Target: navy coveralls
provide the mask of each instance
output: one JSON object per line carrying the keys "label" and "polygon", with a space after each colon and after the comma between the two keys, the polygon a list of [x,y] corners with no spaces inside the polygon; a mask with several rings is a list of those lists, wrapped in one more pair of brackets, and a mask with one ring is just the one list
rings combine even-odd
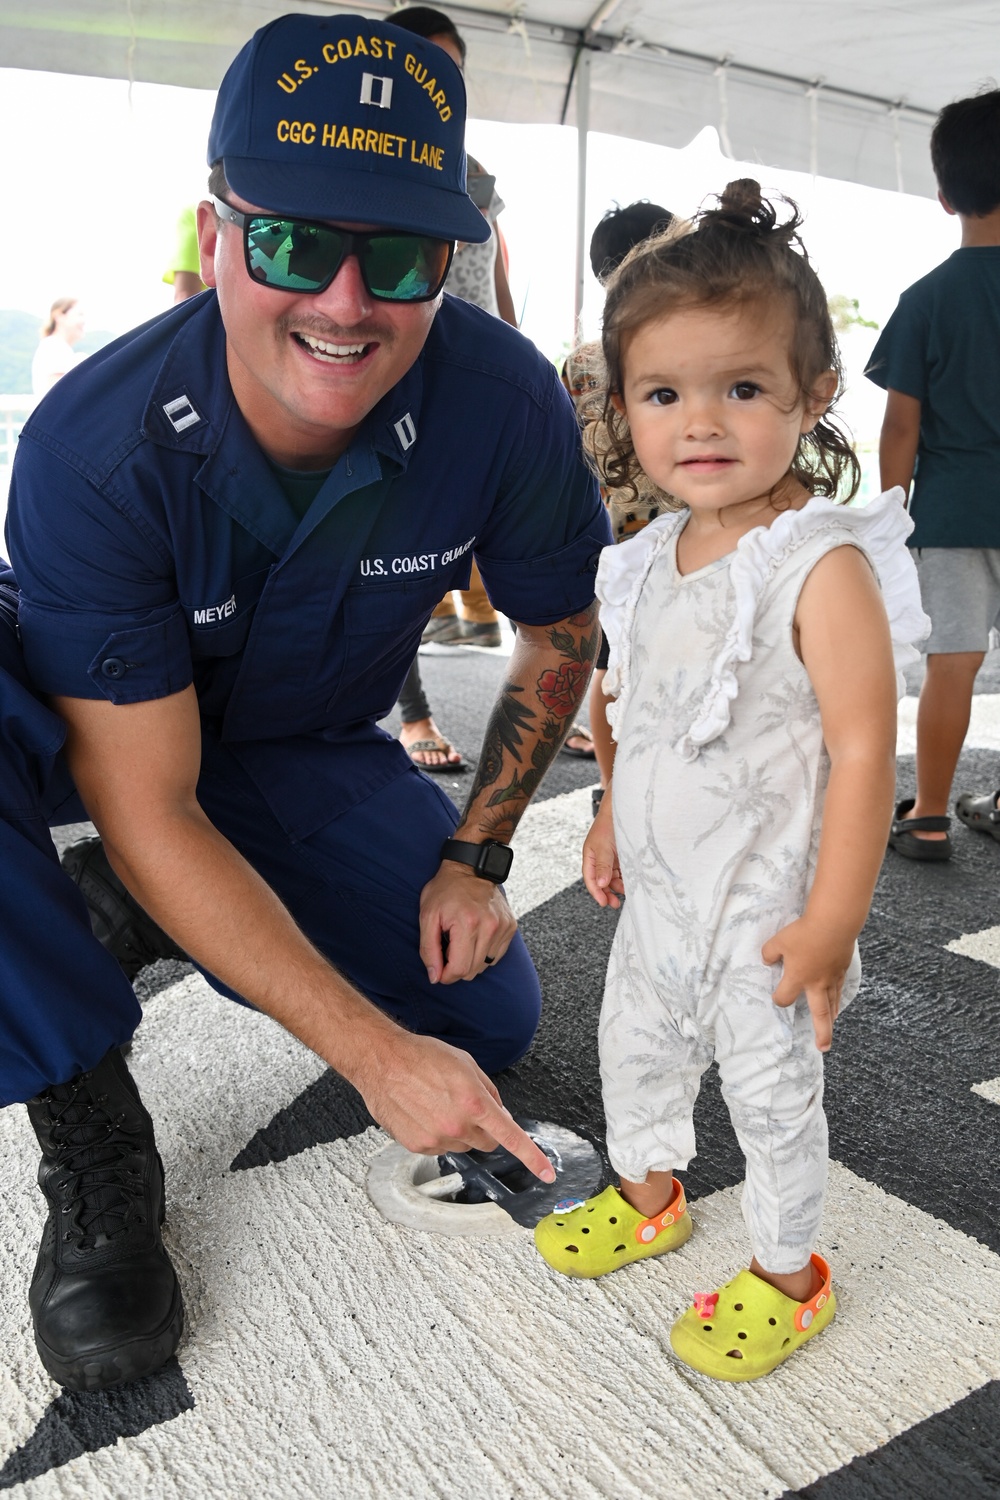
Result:
{"label": "navy coveralls", "polygon": [[[195,684],[202,718],[203,758],[197,797],[209,818],[263,876],[315,944],[377,1004],[412,1028],[464,1047],[491,1072],[517,1058],[531,1041],[539,1011],[538,978],[518,937],[497,966],[470,983],[431,987],[418,954],[418,900],[457,818],[450,803],[376,722],[391,710],[431,609],[448,589],[467,585],[473,552],[495,607],[527,625],[552,623],[590,605],[598,551],[610,540],[605,514],[581,456],[576,418],[552,367],[517,333],[475,308],[446,296],[419,360],[371,413],[301,519],[241,418],[226,375],[225,338],[214,293],[205,293],[109,346],[62,380],[29,419],[20,438],[9,502],[8,545],[20,591],[19,630],[28,674],[37,691],[128,703],[164,697]],[[109,982],[106,958],[93,944],[89,960],[77,959],[77,985],[58,989],[25,969],[17,999],[0,992],[0,1103],[26,1097],[92,1063],[133,1031],[139,1013],[128,985]],[[5,858],[0,880],[5,945],[9,901],[29,904],[22,875]],[[44,767],[33,774],[47,816],[67,790],[46,780]],[[15,665],[0,694],[25,693]],[[47,709],[35,703],[52,740],[59,731]],[[4,757],[10,733],[2,696]]]}

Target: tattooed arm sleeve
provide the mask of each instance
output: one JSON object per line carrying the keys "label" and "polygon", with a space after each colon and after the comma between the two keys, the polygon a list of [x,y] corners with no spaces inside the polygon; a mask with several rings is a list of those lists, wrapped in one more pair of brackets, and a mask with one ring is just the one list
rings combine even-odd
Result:
{"label": "tattooed arm sleeve", "polygon": [[456,838],[477,842],[490,837],[507,843],[541,779],[567,735],[586,691],[600,639],[596,602],[586,610],[552,626],[517,626],[517,641],[509,663],[508,674],[489,718],[477,772]]}

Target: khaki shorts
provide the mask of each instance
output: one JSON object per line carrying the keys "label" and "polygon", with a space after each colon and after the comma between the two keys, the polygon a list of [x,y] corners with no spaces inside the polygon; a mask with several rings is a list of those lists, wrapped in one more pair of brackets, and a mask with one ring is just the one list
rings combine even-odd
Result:
{"label": "khaki shorts", "polygon": [[932,622],[931,634],[919,647],[924,654],[944,654],[984,652],[991,647],[991,633],[1000,630],[1000,548],[925,548],[912,551],[918,572],[922,606]]}

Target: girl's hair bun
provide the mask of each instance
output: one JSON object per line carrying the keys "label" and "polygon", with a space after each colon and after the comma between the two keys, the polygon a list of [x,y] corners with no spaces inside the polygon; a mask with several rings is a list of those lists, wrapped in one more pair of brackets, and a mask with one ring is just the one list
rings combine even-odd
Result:
{"label": "girl's hair bun", "polygon": [[791,210],[791,217],[779,224],[777,211],[773,203],[762,196],[760,185],[755,179],[743,178],[730,182],[719,196],[716,208],[703,210],[696,221],[699,231],[715,231],[719,229],[742,232],[762,238],[774,235],[783,244],[790,244],[798,239],[797,233],[802,221],[796,207],[787,200],[783,200]]}
{"label": "girl's hair bun", "polygon": [[707,212],[704,218],[732,229],[743,230],[759,234],[768,234],[774,229],[777,219],[776,211],[770,202],[762,198],[760,185],[755,179],[741,178],[728,183],[718,199],[718,208]]}

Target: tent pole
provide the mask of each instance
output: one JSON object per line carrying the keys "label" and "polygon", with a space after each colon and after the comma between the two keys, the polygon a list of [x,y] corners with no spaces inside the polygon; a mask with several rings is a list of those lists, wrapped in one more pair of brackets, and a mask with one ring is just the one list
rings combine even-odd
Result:
{"label": "tent pole", "polygon": [[590,75],[592,51],[584,47],[578,59],[576,84],[577,90],[577,121],[578,143],[576,263],[576,275],[573,344],[579,342],[581,335],[581,322],[585,277],[587,160],[590,104]]}

